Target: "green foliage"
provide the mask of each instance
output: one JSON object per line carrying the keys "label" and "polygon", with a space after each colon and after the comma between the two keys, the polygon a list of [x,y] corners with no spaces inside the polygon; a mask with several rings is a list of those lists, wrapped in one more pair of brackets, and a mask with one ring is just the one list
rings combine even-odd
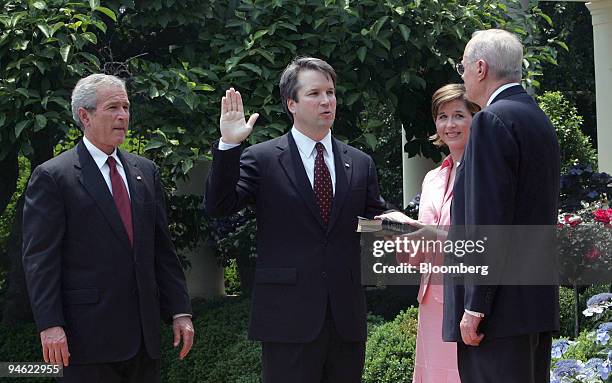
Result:
{"label": "green foliage", "polygon": [[[576,315],[575,308],[574,291],[572,288],[564,287],[560,287],[559,295],[560,311],[560,327],[559,336],[565,338],[574,338],[575,316]],[[579,294],[578,306],[579,310],[577,314],[579,319],[580,330],[593,330],[597,326],[595,322],[586,318],[582,315],[582,311],[586,308],[586,302],[588,298],[596,294],[609,291],[609,286],[605,285],[594,285],[587,288]]]}
{"label": "green foliage", "polygon": [[[29,163],[28,159],[23,156],[19,156],[19,166],[20,172],[15,193],[4,211],[0,216],[0,254],[7,250],[7,242],[10,235],[13,222],[16,212],[16,207],[17,199],[26,188],[30,173]],[[0,283],[0,290],[2,289]]]}
{"label": "green foliage", "polygon": [[[261,352],[260,343],[247,340],[247,331],[250,301],[243,298],[229,297],[212,301],[195,301],[193,306],[194,312],[195,341],[192,350],[185,360],[178,360],[178,350],[172,347],[172,327],[166,324],[162,328],[162,356],[161,381],[175,383],[183,382],[216,383],[259,382],[261,374]],[[363,382],[409,382],[411,378],[415,344],[417,309],[411,308],[399,315],[394,321],[385,323],[382,317],[372,315],[368,316],[368,330],[370,337],[366,349],[366,364]],[[41,359],[39,338],[34,324],[28,324],[12,327],[0,323],[0,361],[36,361]],[[52,380],[24,379],[23,382],[43,382]]]}
{"label": "green foliage", "polygon": [[558,65],[544,64],[541,91],[562,91],[565,97],[577,107],[579,115],[583,116],[584,120],[582,130],[593,139],[596,135],[595,89],[593,28],[592,17],[584,2],[540,2],[542,8],[551,18],[553,22],[552,27],[543,21],[539,23],[544,36],[556,36],[567,44],[567,49],[560,49],[558,53]]}
{"label": "green foliage", "polygon": [[241,293],[240,279],[237,266],[236,259],[230,260],[228,265],[224,267],[224,273],[225,293],[229,295],[237,295]]}
{"label": "green foliage", "polygon": [[173,349],[171,329],[166,326],[162,342],[163,351],[162,374],[162,382],[210,382],[221,383],[258,381],[261,369],[260,364],[260,343],[247,340],[247,330],[250,301],[243,299],[227,298],[223,300],[194,305],[195,316],[193,320],[196,331],[196,339],[193,347],[187,358],[182,361],[177,358],[178,350]]}
{"label": "green foliage", "polygon": [[70,3],[58,0],[46,2],[40,1],[13,0],[4,2],[4,11],[0,18],[0,129],[0,160],[16,147],[20,149],[22,154],[31,158],[34,154],[37,137],[44,136],[47,140],[56,141],[67,133],[69,127],[72,123],[69,101],[70,90],[79,77],[99,70],[99,60],[92,52],[92,48],[98,43],[98,35],[106,32],[106,25],[99,18],[99,12],[83,4]]}
{"label": "green foliage", "polygon": [[[461,56],[464,44],[474,30],[489,27],[506,28],[524,37],[527,43],[526,68],[527,83],[534,84],[542,61],[555,61],[555,50],[539,44],[536,21],[545,16],[535,7],[522,13],[518,0],[504,4],[488,0],[469,2],[427,0],[407,3],[399,0],[349,2],[341,0],[302,0],[205,2],[189,1],[166,1],[138,2],[115,0],[107,3],[120,14],[116,28],[127,39],[109,42],[116,57],[131,57],[137,53],[145,55],[128,63],[140,93],[163,98],[164,88],[151,79],[151,74],[178,70],[191,79],[191,90],[201,88],[178,103],[178,113],[167,114],[168,107],[155,103],[140,116],[146,124],[154,124],[151,150],[160,151],[178,176],[217,138],[219,98],[225,89],[232,85],[242,92],[247,113],[259,112],[261,116],[249,142],[256,143],[284,133],[289,125],[280,105],[277,87],[278,77],[285,65],[296,55],[314,55],[329,61],[339,74],[338,93],[338,116],[334,129],[337,135],[371,152],[380,147],[381,128],[391,127],[397,135],[402,123],[407,130],[409,143],[405,149],[412,155],[422,153],[429,157],[440,156],[427,140],[433,128],[429,115],[429,95],[442,84],[458,78],[453,69],[454,61]],[[364,111],[382,109],[389,111],[384,117]],[[149,68],[158,64],[162,66],[155,72]],[[171,141],[180,137],[179,146]],[[188,114],[182,114],[186,104]]]}
{"label": "green foliage", "polygon": [[566,359],[575,359],[585,361],[593,357],[597,357],[598,348],[593,339],[590,329],[584,329],[580,334],[575,340],[576,344],[570,347],[567,352],[562,355]]}
{"label": "green foliage", "polygon": [[385,286],[374,288],[369,288],[366,292],[366,300],[368,311],[372,314],[379,316],[387,320],[392,320],[397,317],[401,311],[409,307],[419,305],[416,298],[419,286]]}
{"label": "green foliage", "polygon": [[415,355],[418,310],[412,307],[402,312],[392,321],[378,326],[373,329],[366,346],[366,358],[363,379],[363,383],[394,383],[411,382]]}
{"label": "green foliage", "polygon": [[[42,360],[42,355],[39,337],[35,325],[31,323],[15,326],[9,326],[0,321],[0,361],[12,361],[16,362],[35,361]],[[40,382],[52,382],[56,380],[52,379],[29,378],[22,378],[18,381],[23,382],[37,383]]]}
{"label": "green foliage", "polygon": [[550,119],[557,132],[561,153],[561,173],[565,173],[569,168],[577,164],[591,165],[595,170],[597,166],[597,155],[588,137],[581,131],[582,121],[582,117],[578,115],[575,107],[569,103],[561,92],[544,92],[546,93],[536,98],[540,106]]}

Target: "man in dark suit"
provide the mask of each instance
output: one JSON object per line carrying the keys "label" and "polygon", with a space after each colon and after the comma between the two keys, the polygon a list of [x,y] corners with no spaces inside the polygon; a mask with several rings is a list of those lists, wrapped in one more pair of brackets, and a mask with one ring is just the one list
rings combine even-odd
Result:
{"label": "man in dark suit", "polygon": [[191,308],[183,272],[168,232],[165,202],[158,169],[152,161],[117,149],[126,137],[129,121],[129,102],[125,86],[121,79],[110,75],[94,74],[79,80],[72,94],[72,110],[75,121],[84,133],[84,139],[77,146],[42,164],[33,171],[26,193],[23,223],[23,263],[33,312],[40,335],[45,362],[64,365],[64,382],[159,382],[160,360],[160,317],[173,322],[174,346],[182,339],[183,345],[179,357],[184,358],[191,348],[194,332],[191,320]]}
{"label": "man in dark suit", "polygon": [[[520,85],[522,70],[522,45],[514,35],[501,29],[476,32],[466,46],[462,62],[457,68],[465,83],[467,97],[484,108],[473,119],[469,141],[457,172],[451,214],[452,228],[481,225],[552,225],[556,224],[560,158],[556,133],[548,118]],[[558,286],[479,285],[468,281],[459,284],[453,276],[445,279],[443,340],[458,342],[458,363],[462,381],[471,383],[486,382],[519,382],[524,383],[549,382],[551,332],[559,329]],[[521,264],[521,257],[534,256],[532,251],[512,253],[513,264]],[[506,249],[497,248],[492,250],[497,256]]]}
{"label": "man in dark suit", "polygon": [[320,59],[304,57],[293,60],[283,72],[279,84],[283,105],[293,123],[291,131],[283,136],[250,147],[242,151],[239,146],[250,134],[258,114],[254,115],[245,123],[241,94],[231,88],[222,99],[220,124],[221,140],[213,149],[213,163],[207,182],[205,206],[210,215],[226,215],[237,211],[249,204],[255,207],[258,228],[257,237],[258,254],[252,298],[252,309],[249,334],[252,339],[262,341],[263,382],[361,382],[366,334],[366,306],[360,279],[360,236],[356,232],[357,216],[372,217],[382,212],[384,203],[380,196],[374,163],[368,155],[333,138],[331,132],[336,110],[335,72],[329,64]]}

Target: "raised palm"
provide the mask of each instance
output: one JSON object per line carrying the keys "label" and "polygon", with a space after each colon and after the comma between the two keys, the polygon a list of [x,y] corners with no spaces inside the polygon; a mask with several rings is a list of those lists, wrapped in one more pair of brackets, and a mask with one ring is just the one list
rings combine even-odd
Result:
{"label": "raised palm", "polygon": [[231,87],[222,98],[221,103],[220,130],[223,142],[229,144],[238,144],[245,140],[250,134],[259,115],[257,112],[251,115],[247,123],[245,119],[242,99],[240,93]]}

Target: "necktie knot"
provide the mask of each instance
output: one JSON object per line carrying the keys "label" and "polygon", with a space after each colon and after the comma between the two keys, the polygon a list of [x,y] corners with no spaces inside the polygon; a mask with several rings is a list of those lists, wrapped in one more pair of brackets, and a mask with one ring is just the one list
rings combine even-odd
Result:
{"label": "necktie knot", "polygon": [[324,147],[322,143],[321,142],[317,142],[315,145],[316,150],[318,155],[323,155],[324,151]]}
{"label": "necktie knot", "polygon": [[116,168],[116,161],[114,157],[110,156],[109,156],[107,160],[109,167],[112,169]]}

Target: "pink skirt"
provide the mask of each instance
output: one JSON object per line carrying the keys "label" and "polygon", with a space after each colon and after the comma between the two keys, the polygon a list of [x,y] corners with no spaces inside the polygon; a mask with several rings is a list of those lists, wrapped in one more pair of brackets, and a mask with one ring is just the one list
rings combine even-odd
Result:
{"label": "pink skirt", "polygon": [[[460,378],[458,373],[456,343],[442,341],[442,328],[443,304],[440,297],[443,297],[443,286],[440,284],[432,284],[427,287],[427,291],[420,304],[419,309],[415,364],[414,368],[413,383],[461,383]],[[435,300],[434,296],[439,298]]]}

